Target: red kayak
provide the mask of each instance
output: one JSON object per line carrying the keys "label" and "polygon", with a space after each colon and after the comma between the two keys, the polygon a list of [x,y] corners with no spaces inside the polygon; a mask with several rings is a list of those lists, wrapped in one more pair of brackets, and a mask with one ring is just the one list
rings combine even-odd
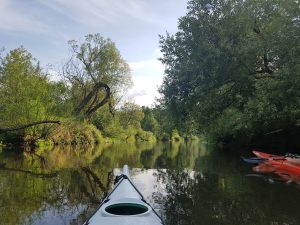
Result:
{"label": "red kayak", "polygon": [[279,169],[283,171],[289,172],[296,173],[300,175],[300,165],[298,164],[293,163],[286,160],[269,159],[271,160],[266,160],[265,163],[274,167],[278,170]]}
{"label": "red kayak", "polygon": [[257,151],[251,151],[259,158],[265,159],[264,160],[264,161],[258,165],[254,167],[253,166],[253,171],[261,173],[274,173],[281,177],[281,179],[288,183],[294,182],[300,185],[300,158],[283,156],[271,154],[266,153]]}
{"label": "red kayak", "polygon": [[266,153],[253,150],[252,153],[253,151],[253,155],[254,153],[257,157],[267,159],[285,159],[285,156],[280,156]]}
{"label": "red kayak", "polygon": [[300,174],[299,172],[291,171],[290,168],[287,170],[279,168],[268,163],[268,164],[264,162],[252,168],[254,172],[263,173],[273,173],[278,175],[281,179],[287,183],[291,183],[293,182],[299,185],[300,185]]}
{"label": "red kayak", "polygon": [[253,150],[252,152],[257,156],[257,157],[265,159],[280,160],[284,160],[294,164],[299,164],[300,166],[300,158],[294,157],[290,157],[282,156],[271,154],[266,153]]}
{"label": "red kayak", "polygon": [[253,171],[263,173],[279,172],[282,173],[291,173],[296,175],[300,175],[300,166],[298,165],[296,165],[285,160],[267,160],[263,162],[254,167],[253,166]]}

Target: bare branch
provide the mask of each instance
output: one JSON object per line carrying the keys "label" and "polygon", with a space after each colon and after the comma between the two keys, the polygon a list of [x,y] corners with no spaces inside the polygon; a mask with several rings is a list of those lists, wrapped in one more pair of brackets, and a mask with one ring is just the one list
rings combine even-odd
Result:
{"label": "bare branch", "polygon": [[0,128],[0,133],[4,133],[13,131],[20,130],[30,127],[42,124],[51,123],[51,124],[55,123],[56,124],[60,124],[60,121],[48,120],[42,120],[44,121],[39,121],[27,124],[19,127],[11,128]]}

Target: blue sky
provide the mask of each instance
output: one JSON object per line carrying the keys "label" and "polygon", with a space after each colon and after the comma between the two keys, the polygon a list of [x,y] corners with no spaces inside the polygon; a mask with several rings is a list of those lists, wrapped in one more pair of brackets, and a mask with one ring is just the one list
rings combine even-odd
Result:
{"label": "blue sky", "polygon": [[68,48],[67,41],[72,39],[79,40],[83,40],[85,35],[91,33],[99,33],[106,38],[110,38],[115,42],[123,57],[129,64],[132,70],[134,86],[129,93],[132,98],[140,105],[149,105],[153,104],[155,96],[158,96],[157,87],[161,84],[164,70],[163,66],[157,59],[161,55],[158,42],[158,34],[164,34],[168,31],[171,34],[177,31],[178,18],[186,14],[186,10],[187,0],[68,0],[0,0],[0,48],[4,46],[7,51],[18,47],[22,45],[27,49],[45,66],[49,64],[60,67],[71,54]]}

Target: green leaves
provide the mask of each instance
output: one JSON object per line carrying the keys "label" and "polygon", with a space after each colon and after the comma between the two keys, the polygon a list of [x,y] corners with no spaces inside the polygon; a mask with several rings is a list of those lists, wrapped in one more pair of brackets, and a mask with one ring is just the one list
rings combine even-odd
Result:
{"label": "green leaves", "polygon": [[120,98],[124,93],[132,84],[129,66],[121,56],[114,43],[109,39],[104,38],[98,34],[90,34],[85,36],[85,41],[81,43],[73,40],[68,42],[72,50],[72,57],[64,67],[63,72],[63,76],[71,86],[71,95],[75,114],[83,114],[84,117],[90,117],[99,108],[113,99],[112,95],[116,99]]}
{"label": "green leaves", "polygon": [[49,99],[48,92],[48,78],[42,72],[39,65],[25,49],[21,47],[10,52],[3,60],[1,66],[1,71],[0,75],[1,79],[0,92],[1,98],[0,102],[1,112],[1,126],[11,126],[43,119],[47,116],[47,103]]}
{"label": "green leaves", "polygon": [[161,132],[160,131],[160,125],[154,115],[153,110],[147,107],[143,107],[144,118],[142,119],[141,124],[142,129],[146,131],[150,131],[156,135],[157,136],[159,136]]}
{"label": "green leaves", "polygon": [[[0,70],[0,127],[5,128],[16,128],[38,121],[48,120],[55,116],[54,112],[56,107],[56,102],[53,96],[52,88],[56,85],[50,82],[46,74],[43,72],[38,63],[27,50],[21,47],[9,52],[6,56],[1,59]],[[16,131],[16,135],[17,139],[32,139],[39,138],[46,135],[47,131],[47,125],[31,126],[25,130]],[[8,139],[16,137],[7,135]]]}
{"label": "green leaves", "polygon": [[[160,39],[161,49],[163,56],[161,60],[166,66],[164,81],[159,91],[163,94],[162,104],[170,111],[172,116],[180,122],[179,126],[185,122],[185,118],[191,118],[196,121],[198,131],[205,133],[215,133],[218,126],[223,127],[222,121],[233,124],[230,129],[225,129],[223,134],[218,131],[216,137],[220,139],[227,136],[234,136],[244,128],[255,129],[260,125],[262,130],[273,129],[277,120],[281,120],[281,126],[295,123],[296,114],[294,109],[298,107],[299,72],[298,67],[300,59],[300,38],[299,20],[300,10],[297,1],[290,0],[286,1],[273,0],[255,1],[240,1],[190,0],[188,4],[188,11],[186,16],[180,18],[178,27],[179,31],[173,35],[168,34]],[[238,115],[242,119],[237,122],[242,124],[235,127],[234,115]],[[269,119],[266,126],[260,120]],[[253,119],[255,112],[257,113],[257,120]]]}

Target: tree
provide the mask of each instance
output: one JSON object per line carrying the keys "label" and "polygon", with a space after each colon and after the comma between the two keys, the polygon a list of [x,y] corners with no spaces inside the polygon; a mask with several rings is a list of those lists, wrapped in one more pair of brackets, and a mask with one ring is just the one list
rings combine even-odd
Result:
{"label": "tree", "polygon": [[148,107],[143,107],[142,109],[144,114],[144,118],[142,119],[141,124],[142,129],[146,131],[150,131],[156,135],[157,137],[159,134],[160,130],[160,126],[157,120],[154,115],[153,110]]}
{"label": "tree", "polygon": [[141,128],[141,121],[144,117],[144,114],[141,107],[138,105],[134,103],[130,102],[125,102],[123,106],[120,108],[119,113],[120,123],[125,129],[130,128],[136,129],[137,130]]}
{"label": "tree", "polygon": [[137,132],[141,130],[141,120],[143,119],[144,115],[143,111],[142,111],[141,107],[134,103],[130,102],[126,102],[115,110],[114,116],[106,109],[110,106],[106,105],[98,110],[96,114],[93,116],[92,121],[95,125],[105,136],[115,138],[122,139],[128,141],[128,137],[133,137]]}
{"label": "tree", "polygon": [[[38,125],[48,123],[58,123],[60,122],[51,120],[52,116],[51,111],[54,106],[54,102],[51,97],[50,83],[46,74],[42,72],[39,64],[25,48],[21,47],[9,52],[5,57],[1,57],[0,70],[0,132],[14,131],[17,130],[19,140],[27,136],[32,137],[38,137],[42,135],[46,135],[48,131],[47,125],[41,126],[35,126]],[[25,133],[25,128],[27,128]]]}
{"label": "tree", "polygon": [[[160,91],[163,95],[162,103],[177,121],[186,121],[185,117],[190,118],[197,124],[199,132],[213,134],[222,139],[228,136],[233,137],[257,128],[257,126],[263,126],[260,119],[252,123],[252,117],[256,115],[251,113],[261,109],[265,111],[264,115],[271,113],[269,123],[262,130],[272,130],[279,119],[286,124],[294,124],[300,117],[299,111],[293,113],[293,119],[289,115],[299,104],[299,76],[299,69],[300,49],[299,44],[300,30],[298,1],[293,0],[283,1],[277,0],[249,1],[235,0],[229,1],[207,0],[190,0],[188,4],[188,14],[179,20],[179,31],[174,35],[167,34],[161,37],[160,43],[163,56],[161,60],[166,66],[164,81]],[[269,88],[272,87],[283,88],[278,91],[283,94],[288,85],[293,91],[293,95],[290,100],[275,101],[276,93]],[[253,101],[261,100],[263,95],[265,101],[261,101],[254,106]],[[275,110],[269,111],[271,105]],[[282,117],[278,118],[279,112]]]}
{"label": "tree", "polygon": [[82,114],[85,118],[89,118],[101,107],[107,103],[112,103],[112,95],[116,96],[123,90],[128,88],[132,84],[129,66],[121,56],[114,43],[109,39],[105,39],[98,34],[90,35],[85,36],[85,40],[82,44],[75,40],[69,41],[72,52],[72,57],[64,67],[63,72],[63,77],[70,83],[72,100],[74,105],[74,113],[77,115]]}

